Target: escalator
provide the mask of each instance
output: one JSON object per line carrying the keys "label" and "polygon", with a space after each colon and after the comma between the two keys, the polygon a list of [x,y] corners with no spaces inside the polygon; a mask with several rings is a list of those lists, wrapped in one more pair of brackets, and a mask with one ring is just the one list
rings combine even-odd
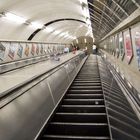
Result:
{"label": "escalator", "polygon": [[[37,140],[125,140],[123,139],[132,140],[138,140],[140,135],[140,123],[132,109],[116,82],[112,85],[114,85],[111,90],[107,79],[111,79],[111,74],[108,78],[105,70],[105,66],[101,66],[100,67],[101,63],[98,64],[98,60],[96,55],[90,55],[83,66],[73,82],[64,97],[53,115],[40,134]],[[132,112],[130,113],[134,116],[133,120],[127,118],[132,117],[124,111],[127,107]],[[125,123],[121,123],[123,120]],[[128,122],[128,128],[126,124]],[[129,128],[130,124],[132,127]],[[102,74],[99,72],[103,72]],[[116,114],[113,112],[117,112]],[[124,104],[125,102],[125,108]]]}
{"label": "escalator", "polygon": [[100,78],[97,61],[95,55],[94,57],[90,56],[73,82],[71,86],[67,92],[63,100],[51,121],[48,125],[46,129],[44,130],[44,134],[42,135],[41,140],[65,140],[70,139],[75,140],[82,139],[87,140],[91,139],[98,140],[109,140],[110,138],[107,118],[105,106],[103,93],[102,90]]}

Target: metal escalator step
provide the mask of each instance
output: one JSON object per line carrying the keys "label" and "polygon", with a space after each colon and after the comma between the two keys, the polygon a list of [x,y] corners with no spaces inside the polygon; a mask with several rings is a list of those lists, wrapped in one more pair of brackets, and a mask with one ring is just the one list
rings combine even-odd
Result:
{"label": "metal escalator step", "polygon": [[110,140],[110,138],[108,137],[103,136],[105,137],[101,136],[103,137],[100,136],[96,137],[90,136],[74,136],[60,135],[44,135],[43,138],[43,140],[50,140],[48,139],[53,140]]}
{"label": "metal escalator step", "polygon": [[64,99],[62,103],[62,104],[69,105],[104,105],[104,100],[102,99]]}
{"label": "metal escalator step", "polygon": [[100,80],[100,78],[98,77],[76,77],[75,80]]}
{"label": "metal escalator step", "polygon": [[109,136],[108,125],[107,123],[78,123],[68,122],[70,123],[66,122],[51,122],[48,127],[47,131],[44,133],[46,134],[63,135],[67,135],[80,136],[78,135],[83,136]]}
{"label": "metal escalator step", "polygon": [[92,106],[88,106],[80,105],[82,106],[78,105],[80,106],[72,105],[61,105],[61,106],[58,110],[58,112],[64,112],[79,113],[105,113],[106,112],[105,108],[106,107],[102,105],[96,106],[94,106],[90,105]]}
{"label": "metal escalator step", "polygon": [[88,79],[95,78],[100,78],[99,75],[94,75],[96,76],[92,75],[86,76],[79,75],[75,78],[90,78]]}
{"label": "metal escalator step", "polygon": [[94,84],[99,83],[101,84],[101,81],[99,80],[93,80],[95,81],[91,80],[82,81],[78,80],[74,80],[73,84],[74,83],[90,83]]}
{"label": "metal escalator step", "polygon": [[105,123],[107,122],[107,118],[106,113],[69,113],[67,112],[63,113],[65,112],[61,113],[63,112],[57,112],[52,120],[54,122],[59,122],[57,121],[62,122],[72,122],[87,123],[95,123],[93,122],[100,123]]}
{"label": "metal escalator step", "polygon": [[79,99],[77,98],[84,99],[103,99],[103,94],[66,94],[65,98],[68,99],[66,98],[73,99]]}
{"label": "metal escalator step", "polygon": [[102,90],[77,90],[71,89],[67,92],[73,94],[79,94],[77,93],[82,94],[102,94]]}
{"label": "metal escalator step", "polygon": [[102,87],[100,86],[71,86],[70,89],[76,89],[74,90],[78,89],[82,90],[83,89],[102,89]]}
{"label": "metal escalator step", "polygon": [[101,83],[75,83],[75,82],[71,85],[74,86],[97,86],[97,85],[101,86]]}

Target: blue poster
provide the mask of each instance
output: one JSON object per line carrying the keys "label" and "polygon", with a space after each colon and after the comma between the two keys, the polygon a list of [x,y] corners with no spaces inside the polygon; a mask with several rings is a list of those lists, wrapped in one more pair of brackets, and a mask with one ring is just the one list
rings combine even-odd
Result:
{"label": "blue poster", "polygon": [[10,43],[10,45],[8,55],[13,61],[14,59],[16,49],[16,47],[14,43]]}
{"label": "blue poster", "polygon": [[19,43],[17,54],[21,59],[22,57],[23,48],[21,44]]}
{"label": "blue poster", "polygon": [[140,69],[140,32],[137,31],[135,34],[135,43],[136,49],[137,59],[139,71]]}

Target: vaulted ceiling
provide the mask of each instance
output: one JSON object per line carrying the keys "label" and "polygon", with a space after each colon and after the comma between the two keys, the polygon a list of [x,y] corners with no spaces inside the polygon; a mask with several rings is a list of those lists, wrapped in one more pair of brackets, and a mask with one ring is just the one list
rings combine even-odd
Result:
{"label": "vaulted ceiling", "polygon": [[[78,37],[87,35],[90,36],[89,30],[87,25],[85,22],[85,17],[83,16],[81,3],[80,0],[0,0],[0,39],[3,40],[31,40],[35,41],[56,42],[69,42]],[[10,20],[5,19],[5,13],[11,13],[26,20],[26,23],[22,24],[19,24]],[[42,25],[44,26],[40,28],[31,26],[34,21],[37,24]]]}
{"label": "vaulted ceiling", "polygon": [[[27,40],[49,42],[64,42],[68,43],[77,38],[81,36],[89,36],[93,37],[97,40],[99,40],[109,33],[113,29],[120,23],[130,15],[137,9],[140,8],[140,0],[0,0],[0,40]],[[20,24],[15,21],[5,19],[6,13],[10,13],[17,16],[25,19],[25,23]],[[87,22],[87,19],[91,20],[91,23]],[[84,11],[86,7],[86,16]],[[33,22],[34,24],[36,26],[33,26]],[[93,31],[93,36],[92,34]]]}
{"label": "vaulted ceiling", "polygon": [[136,9],[140,8],[140,0],[88,0],[88,6],[90,14],[91,24],[93,30],[94,38],[95,36],[96,40],[100,40],[102,38],[106,35],[118,25],[125,19],[131,15]]}

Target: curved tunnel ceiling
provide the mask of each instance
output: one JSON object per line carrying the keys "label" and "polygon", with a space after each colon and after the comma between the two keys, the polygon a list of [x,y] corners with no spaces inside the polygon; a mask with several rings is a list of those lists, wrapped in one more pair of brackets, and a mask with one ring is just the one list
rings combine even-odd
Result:
{"label": "curved tunnel ceiling", "polygon": [[[64,18],[66,19],[57,19],[49,22],[44,25],[46,27],[54,23],[62,21],[75,21],[83,23],[87,24],[86,23],[86,22],[81,20],[69,18]],[[35,35],[40,31],[42,30],[40,29],[38,29],[32,33],[28,39],[28,40],[32,40]]]}
{"label": "curved tunnel ceiling", "polygon": [[[28,40],[48,42],[58,42],[56,41],[63,42],[71,42],[75,38],[82,36],[92,36],[92,31],[95,40],[99,40],[105,36],[131,14],[140,7],[140,0],[58,0],[1,0],[0,3],[0,40],[23,40],[27,41]],[[2,13],[7,13],[5,12],[9,12],[26,19],[26,24],[20,24],[4,19],[5,15]],[[55,31],[59,31],[62,35],[63,32],[67,33],[71,36],[69,38],[65,36],[60,36],[54,32],[45,32],[44,29],[45,26],[51,28]],[[87,18],[83,12],[85,7],[88,9],[89,17],[91,21],[91,28],[89,28],[88,24],[84,24],[87,23]],[[31,26],[34,21],[38,24],[45,25],[40,31],[40,28],[32,28]],[[82,28],[78,28],[82,26]],[[70,25],[73,24],[73,26]]]}
{"label": "curved tunnel ceiling", "polygon": [[[0,39],[3,40],[23,40],[27,41],[28,39],[30,40],[37,41],[41,41],[45,42],[49,40],[49,42],[56,42],[58,41],[69,42],[78,37],[87,35],[89,28],[85,23],[86,19],[82,12],[81,0],[30,0],[1,0],[0,3],[0,28],[1,30],[0,35]],[[50,28],[54,27],[53,28],[54,31],[58,30],[62,33],[65,32],[65,33],[69,32],[70,34],[70,38],[68,38],[64,36],[59,36],[50,32],[50,33],[44,31],[39,28],[32,28],[30,23],[32,23],[35,22],[44,26],[42,29],[46,26]],[[26,24],[19,24],[5,19],[4,17],[6,12],[10,13],[9,12],[20,17],[22,17],[26,19]],[[71,28],[71,24],[74,24],[76,30],[78,27],[83,26],[83,28],[81,28],[81,32],[77,32],[76,35],[73,28]],[[67,24],[61,21],[70,21]],[[69,27],[68,32],[65,27],[65,26]],[[88,33],[88,35],[91,36],[92,32]],[[83,24],[84,24],[86,25],[84,27]],[[59,24],[61,25],[63,26],[59,26]],[[56,38],[56,40],[53,39]],[[59,28],[56,27],[58,26]]]}
{"label": "curved tunnel ceiling", "polygon": [[129,16],[136,10],[139,8],[140,8],[140,0],[88,0],[88,5],[90,16],[92,27],[93,33],[96,40],[99,40],[105,36],[125,19]]}

